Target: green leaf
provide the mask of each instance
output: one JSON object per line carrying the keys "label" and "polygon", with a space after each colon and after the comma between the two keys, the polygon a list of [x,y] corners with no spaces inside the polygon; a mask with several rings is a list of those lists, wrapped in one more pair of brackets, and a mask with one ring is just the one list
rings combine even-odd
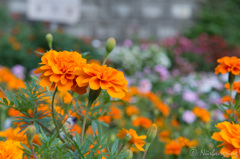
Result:
{"label": "green leaf", "polygon": [[92,124],[92,128],[95,134],[96,134],[97,130],[97,124],[93,119],[91,126]]}
{"label": "green leaf", "polygon": [[113,154],[117,151],[119,140],[118,138],[113,144],[111,150],[111,154]]}

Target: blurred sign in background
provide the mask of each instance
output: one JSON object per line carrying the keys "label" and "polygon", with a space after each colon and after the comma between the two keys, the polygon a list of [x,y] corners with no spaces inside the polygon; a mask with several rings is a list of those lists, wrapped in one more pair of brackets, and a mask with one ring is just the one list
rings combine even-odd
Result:
{"label": "blurred sign in background", "polygon": [[48,21],[52,23],[53,23],[76,24],[79,20],[80,16],[80,7],[81,1],[79,0],[27,0],[27,10],[26,14],[28,19],[31,20],[35,20]]}

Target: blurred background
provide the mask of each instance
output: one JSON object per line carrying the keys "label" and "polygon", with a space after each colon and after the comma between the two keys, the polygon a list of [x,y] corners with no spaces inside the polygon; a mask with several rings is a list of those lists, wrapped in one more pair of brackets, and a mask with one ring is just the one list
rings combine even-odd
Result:
{"label": "blurred background", "polygon": [[[40,60],[40,56],[34,52],[45,52],[48,48],[45,39],[45,34],[49,32],[54,33],[54,50],[72,50],[80,52],[90,52],[91,58],[101,60],[103,56],[105,41],[110,37],[114,37],[120,47],[115,50],[116,54],[110,56],[109,64],[125,70],[127,74],[133,74],[144,69],[148,65],[162,64],[160,59],[155,63],[147,62],[141,59],[155,59],[154,54],[163,59],[159,52],[165,52],[166,57],[170,62],[168,69],[172,69],[181,67],[183,72],[187,73],[193,71],[212,71],[216,64],[216,59],[225,55],[239,55],[239,45],[240,33],[238,29],[240,21],[238,14],[240,3],[238,0],[224,0],[220,1],[216,0],[123,0],[119,1],[115,0],[0,0],[1,7],[0,12],[0,65],[7,66],[11,68],[17,64],[23,65],[28,72],[35,68]],[[124,58],[121,60],[115,58],[124,56],[122,52],[126,52],[131,53],[133,61]],[[148,56],[139,58],[135,56],[142,56],[143,54],[134,54],[134,52],[143,52],[147,50],[150,52]],[[132,63],[128,67],[124,68],[125,63]],[[153,44],[154,48],[149,50],[148,48]],[[132,70],[128,70],[131,66],[135,66]],[[139,46],[138,50],[132,46]]]}
{"label": "blurred background", "polygon": [[[131,122],[138,116],[148,117],[160,127],[159,141],[155,141],[153,148],[149,153],[149,158],[157,158],[164,155],[164,150],[159,148],[159,143],[164,146],[161,140],[165,137],[175,138],[182,136],[199,140],[199,147],[215,151],[217,143],[210,139],[215,129],[214,125],[219,121],[227,120],[226,116],[216,105],[232,100],[229,96],[223,96],[228,94],[223,85],[228,82],[228,75],[215,75],[214,70],[218,59],[224,56],[240,56],[240,33],[239,29],[240,23],[239,13],[240,7],[240,0],[0,0],[0,85],[7,85],[6,88],[17,89],[21,86],[11,78],[13,73],[22,82],[31,79],[29,75],[33,74],[33,70],[37,67],[43,53],[49,50],[45,35],[49,32],[53,34],[53,49],[59,51],[65,50],[70,51],[76,51],[80,53],[88,53],[88,63],[101,63],[106,55],[105,44],[109,37],[115,37],[117,45],[108,57],[107,65],[123,71],[128,82],[129,89],[132,85],[142,94],[152,93],[170,107],[171,113],[168,118],[163,120],[160,111],[153,106],[150,97],[133,98],[133,102],[136,106],[137,111],[123,120],[128,127],[132,127]],[[197,120],[205,115],[193,111],[197,106],[205,110],[209,121]],[[123,119],[112,122],[111,127],[117,131],[117,126]],[[189,148],[182,151],[182,159],[189,155]],[[145,133],[142,127],[134,127],[137,132]],[[139,152],[136,158],[140,158],[141,154]],[[122,111],[124,107],[119,107]]]}

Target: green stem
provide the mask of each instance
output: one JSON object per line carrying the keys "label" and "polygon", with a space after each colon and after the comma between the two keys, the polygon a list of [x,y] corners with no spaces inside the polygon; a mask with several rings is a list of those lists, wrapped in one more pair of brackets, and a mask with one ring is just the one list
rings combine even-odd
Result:
{"label": "green stem", "polygon": [[87,110],[86,110],[83,122],[82,130],[82,134],[81,138],[82,144],[83,142],[85,132],[86,120],[87,120],[88,112],[89,112],[92,105],[92,102],[88,101],[88,103]]}
{"label": "green stem", "polygon": [[1,109],[1,113],[0,124],[1,124],[0,129],[3,130],[4,130],[4,122],[6,118],[6,108],[5,107],[1,107],[0,111]]}
{"label": "green stem", "polygon": [[36,153],[35,153],[31,142],[30,147],[31,151],[34,157],[34,159],[38,159]]}
{"label": "green stem", "polygon": [[150,145],[150,143],[147,143],[145,149],[143,156],[143,159],[145,159],[148,149]]}
{"label": "green stem", "polygon": [[125,143],[123,143],[116,157],[116,159],[118,158],[118,157],[121,153],[125,145]]}
{"label": "green stem", "polygon": [[233,83],[230,83],[230,104],[232,108],[233,118],[233,119],[237,121],[237,117],[235,115],[235,108],[232,101],[232,95],[233,87]]}
{"label": "green stem", "polygon": [[102,64],[103,65],[105,65],[106,62],[110,53],[107,53],[107,54]]}
{"label": "green stem", "polygon": [[59,130],[60,131],[58,127],[58,125],[55,114],[56,113],[55,110],[54,102],[55,96],[57,92],[57,87],[56,87],[53,94],[52,99],[52,115],[54,124],[56,129],[59,135],[60,134]]}

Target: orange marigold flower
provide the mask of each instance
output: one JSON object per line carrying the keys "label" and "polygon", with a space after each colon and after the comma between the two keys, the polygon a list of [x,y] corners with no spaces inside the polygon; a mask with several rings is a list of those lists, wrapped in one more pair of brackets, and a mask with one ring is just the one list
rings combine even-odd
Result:
{"label": "orange marigold flower", "polygon": [[[227,119],[229,119],[229,116],[234,112],[230,109],[228,109],[225,111],[227,112],[222,115]],[[240,113],[239,112],[235,110],[234,113],[234,114],[238,119],[239,121],[240,119]]]}
{"label": "orange marigold flower", "polygon": [[[25,130],[21,132],[20,133],[21,128],[18,127],[14,129],[13,128],[9,128],[3,131],[0,131],[0,136],[8,139],[9,140],[19,141],[20,142],[26,145],[28,145],[28,141],[27,137],[25,133]],[[39,138],[36,134],[33,139],[33,143],[40,145],[41,145],[41,143]]]}
{"label": "orange marigold flower", "polygon": [[230,72],[235,75],[236,75],[240,74],[240,59],[236,57],[230,57],[224,56],[226,57],[223,57],[217,60],[217,61],[219,64],[215,69],[215,74],[221,73],[222,74],[226,74],[224,73]]}
{"label": "orange marigold flower", "polygon": [[[89,126],[86,131],[86,134],[89,135],[95,135],[94,130],[93,132],[92,126]],[[96,132],[96,135],[98,135],[98,129]]]}
{"label": "orange marigold flower", "polygon": [[240,131],[240,125],[238,124],[231,123],[226,121],[219,123],[215,126],[221,131],[219,132],[215,132],[212,137],[212,138],[217,141],[224,142],[218,146],[225,146],[221,148],[220,152],[223,156],[227,157],[231,157],[232,159],[239,158],[240,154],[240,142],[239,135],[238,135]]}
{"label": "orange marigold flower", "polygon": [[179,155],[181,153],[182,145],[176,141],[172,141],[168,143],[165,145],[165,152],[164,150],[165,154],[170,155],[170,154]]}
{"label": "orange marigold flower", "polygon": [[110,124],[113,119],[120,119],[122,116],[122,111],[118,108],[116,106],[112,106],[111,108],[110,106],[110,112],[107,112],[109,113],[105,116],[101,116],[103,117],[98,118],[98,120],[106,122],[108,124]]}
{"label": "orange marigold flower", "polygon": [[155,122],[161,129],[164,125],[164,119],[163,118],[157,117],[156,121]]}
{"label": "orange marigold flower", "polygon": [[160,98],[152,92],[145,93],[139,92],[138,88],[134,87],[129,87],[129,91],[130,90],[123,99],[124,101],[131,102],[131,100],[132,96],[137,95],[141,96],[146,97],[153,103],[155,104],[155,105],[161,112],[164,116],[168,116],[170,112],[170,110],[168,106],[162,102]]}
{"label": "orange marigold flower", "polygon": [[[237,93],[240,93],[240,81],[236,82],[233,82],[233,88],[232,89],[237,91]],[[225,86],[226,89],[230,90],[230,83],[226,83]]]}
{"label": "orange marigold flower", "polygon": [[171,121],[171,125],[177,128],[179,127],[179,123],[174,117]]}
{"label": "orange marigold flower", "polygon": [[23,81],[15,76],[16,75],[12,74],[11,70],[6,67],[0,67],[0,83],[6,83],[8,88],[11,89],[25,88],[25,86],[24,81]]}
{"label": "orange marigold flower", "polygon": [[[231,97],[227,95],[225,96],[223,96],[221,100],[222,103],[229,102],[231,101]],[[235,103],[235,101],[236,100],[232,99],[232,102]]]}
{"label": "orange marigold flower", "polygon": [[152,122],[149,118],[145,117],[138,117],[132,121],[132,125],[138,127],[139,126],[143,127],[147,129],[150,128],[150,127],[153,123]]}
{"label": "orange marigold flower", "polygon": [[195,147],[198,145],[198,142],[195,140],[190,141],[189,139],[181,136],[179,138],[178,137],[176,141],[178,142],[183,146],[190,147],[188,148]]}
{"label": "orange marigold flower", "polygon": [[139,114],[139,109],[135,106],[131,105],[127,107],[126,108],[125,110],[127,115],[130,116]]}
{"label": "orange marigold flower", "polygon": [[129,131],[123,128],[122,130],[117,130],[120,132],[117,135],[118,138],[123,139],[124,139],[125,136],[128,132],[131,136],[131,138],[128,142],[131,144],[134,144],[138,150],[143,151],[144,151],[143,147],[145,144],[144,138],[145,139],[146,139],[146,135],[144,135],[138,136],[135,130],[131,129],[129,129]]}
{"label": "orange marigold flower", "polygon": [[79,87],[86,87],[89,85],[92,90],[97,90],[101,88],[102,89],[106,89],[109,95],[114,98],[120,98],[120,99],[124,97],[126,92],[128,92],[127,87],[127,81],[124,76],[123,72],[122,72],[110,67],[105,66],[107,65],[101,66],[94,63],[92,64],[88,64],[85,68],[84,66],[83,71],[79,72],[79,76],[77,77],[76,81]]}
{"label": "orange marigold flower", "polygon": [[171,131],[167,130],[164,130],[158,134],[160,140],[164,142],[169,142],[170,140]]}
{"label": "orange marigold flower", "polygon": [[72,136],[75,136],[75,132],[78,134],[80,134],[82,130],[80,126],[76,124],[75,124],[69,129],[69,133],[70,132]]}
{"label": "orange marigold flower", "polygon": [[190,148],[192,147],[196,147],[198,145],[198,141],[196,140],[192,140],[191,142],[190,140],[186,146]]}
{"label": "orange marigold flower", "polygon": [[81,54],[80,54],[76,52],[70,52],[66,51],[58,52],[54,50],[50,50],[50,51],[44,54],[41,59],[42,62],[39,64],[43,65],[41,66],[33,72],[37,74],[41,73],[40,80],[40,85],[43,87],[50,86],[51,90],[57,87],[59,91],[65,91],[72,90],[80,94],[82,94],[86,92],[86,87],[81,89],[76,85],[76,81],[75,81],[77,73],[78,72],[82,70],[83,66],[87,65],[86,64],[86,59],[82,58]]}
{"label": "orange marigold flower", "polygon": [[0,158],[3,159],[22,159],[23,153],[23,151],[18,147],[22,147],[20,143],[20,142],[12,140],[6,140],[5,142],[1,141],[0,142]]}
{"label": "orange marigold flower", "polygon": [[204,122],[209,122],[210,120],[210,113],[205,109],[198,107],[196,107],[192,110],[194,114],[198,117]]}
{"label": "orange marigold flower", "polygon": [[64,103],[66,104],[70,104],[73,99],[72,95],[68,92],[66,91],[60,91],[58,94],[59,97],[62,98]]}

